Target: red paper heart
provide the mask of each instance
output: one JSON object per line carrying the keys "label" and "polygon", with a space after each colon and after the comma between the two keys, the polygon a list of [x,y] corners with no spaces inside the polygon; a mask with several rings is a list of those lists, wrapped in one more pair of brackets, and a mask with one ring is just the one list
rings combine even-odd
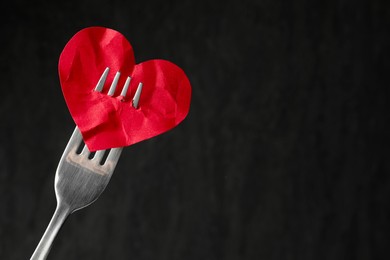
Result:
{"label": "red paper heart", "polygon": [[[191,96],[191,87],[188,79],[182,70],[173,63],[163,60],[150,60],[136,65],[132,47],[125,37],[117,31],[101,27],[91,27],[82,30],[75,34],[66,45],[59,59],[59,73],[62,89],[67,105],[74,120],[81,132],[84,140],[90,151],[102,150],[110,148],[127,146],[163,133],[178,125],[188,114]],[[94,91],[95,87],[106,67],[111,68],[102,92]],[[143,86],[138,109],[134,108],[131,101],[140,82],[142,82]],[[107,93],[115,75],[118,70],[121,74],[114,96],[108,96]],[[127,76],[132,77],[128,92],[124,101],[120,95]]]}

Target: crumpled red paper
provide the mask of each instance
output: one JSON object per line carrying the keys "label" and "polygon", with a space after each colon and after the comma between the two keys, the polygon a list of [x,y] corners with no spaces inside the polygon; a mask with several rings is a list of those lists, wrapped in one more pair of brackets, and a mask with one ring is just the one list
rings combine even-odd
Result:
{"label": "crumpled red paper", "polygon": [[[84,140],[90,151],[102,150],[111,148],[128,146],[168,131],[177,125],[185,118],[189,111],[191,95],[191,87],[188,79],[182,69],[167,60],[150,60],[136,65],[132,47],[125,37],[120,33],[114,30],[102,27],[90,27],[80,31],[74,35],[66,45],[60,56],[59,63],[59,75],[63,93],[70,112],[75,122],[82,134]],[[111,68],[102,92],[94,91],[95,87],[106,67]],[[141,94],[138,108],[132,107],[132,100],[139,82],[143,82],[143,89]],[[115,93],[113,97],[106,95],[115,75],[118,70],[121,74]],[[125,100],[119,95],[128,75],[132,77],[131,82]]]}

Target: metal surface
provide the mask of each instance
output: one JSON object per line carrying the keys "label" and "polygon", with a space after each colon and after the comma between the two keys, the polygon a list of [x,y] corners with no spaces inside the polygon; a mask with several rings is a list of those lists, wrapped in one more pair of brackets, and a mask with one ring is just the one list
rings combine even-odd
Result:
{"label": "metal surface", "polygon": [[[52,244],[59,230],[68,216],[75,211],[83,208],[89,205],[95,201],[105,189],[112,175],[121,154],[122,148],[114,148],[109,151],[102,150],[97,152],[92,155],[85,144],[80,154],[77,152],[83,143],[82,136],[78,128],[76,127],[68,143],[62,156],[56,172],[55,181],[55,190],[57,202],[57,207],[53,216],[46,230],[30,260],[42,260],[46,259]],[[96,86],[95,91],[102,92],[110,68],[106,68]],[[111,85],[108,96],[112,96],[114,94],[120,75],[118,71]],[[137,89],[133,102],[133,106],[139,102],[140,90]],[[126,93],[130,82],[130,78],[128,78],[122,91],[123,97]],[[107,158],[103,161],[105,153],[108,153]],[[140,84],[142,90],[142,82]]]}
{"label": "metal surface", "polygon": [[134,108],[138,108],[140,96],[142,91],[143,84],[141,81],[138,86],[135,94],[133,100],[133,106]]}
{"label": "metal surface", "polygon": [[110,69],[107,67],[103,73],[97,84],[95,88],[95,91],[101,92],[103,88],[108,74]]}
{"label": "metal surface", "polygon": [[121,93],[120,96],[122,96],[124,98],[126,96],[130,82],[131,82],[131,78],[130,76],[128,77],[127,78]]}
{"label": "metal surface", "polygon": [[117,72],[111,85],[108,93],[108,96],[113,96],[115,92],[116,88],[117,85],[120,77],[120,72]]}
{"label": "metal surface", "polygon": [[[110,179],[121,154],[122,148],[115,148],[108,151],[98,151],[92,159],[89,159],[90,153],[85,145],[81,153],[77,154],[78,149],[82,143],[82,137],[80,131],[76,127],[62,156],[56,172],[55,181],[55,190],[57,201],[57,207],[53,216],[42,238],[32,256],[30,260],[41,260],[46,259],[51,247],[53,241],[60,228],[67,217],[72,213],[89,205],[95,201],[105,189]],[[105,152],[109,152],[107,158],[103,164],[101,160]]]}

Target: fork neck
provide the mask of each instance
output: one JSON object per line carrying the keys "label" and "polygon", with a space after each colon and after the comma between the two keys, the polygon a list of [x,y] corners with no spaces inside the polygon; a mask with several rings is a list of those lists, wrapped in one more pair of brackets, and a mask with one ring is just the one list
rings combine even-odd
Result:
{"label": "fork neck", "polygon": [[57,203],[57,206],[52,218],[44,234],[32,256],[29,260],[43,260],[47,258],[53,242],[58,232],[66,219],[71,213],[70,208],[66,205],[62,203]]}

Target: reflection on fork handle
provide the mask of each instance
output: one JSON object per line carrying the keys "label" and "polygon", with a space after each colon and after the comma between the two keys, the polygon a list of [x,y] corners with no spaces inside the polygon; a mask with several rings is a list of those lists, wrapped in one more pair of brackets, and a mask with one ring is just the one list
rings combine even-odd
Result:
{"label": "reflection on fork handle", "polygon": [[47,257],[51,248],[53,241],[64,222],[71,212],[70,212],[69,208],[64,205],[58,202],[57,207],[49,224],[45,232],[33,254],[30,260],[45,260]]}

